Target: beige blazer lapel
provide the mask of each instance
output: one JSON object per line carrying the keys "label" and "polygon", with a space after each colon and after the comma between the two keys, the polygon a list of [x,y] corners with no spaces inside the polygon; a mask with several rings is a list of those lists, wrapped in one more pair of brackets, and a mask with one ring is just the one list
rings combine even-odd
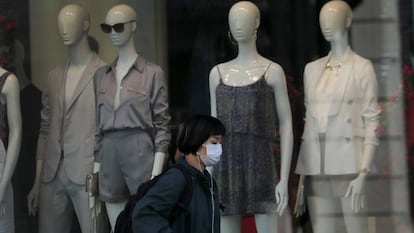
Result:
{"label": "beige blazer lapel", "polygon": [[69,103],[67,108],[66,108],[68,113],[69,112],[71,108],[76,101],[80,95],[85,89],[91,81],[93,78],[94,73],[99,67],[99,59],[98,59],[96,54],[93,54],[90,60],[85,68],[79,81],[75,89],[70,102]]}
{"label": "beige blazer lapel", "polygon": [[[325,69],[326,64],[330,56],[330,53],[329,55],[322,58],[318,60],[313,69],[309,71],[309,74],[305,74],[309,77],[308,79],[309,85],[308,93],[310,93],[309,98],[310,105],[316,101],[317,97],[316,92],[319,81],[322,76],[323,72]],[[316,117],[317,116],[316,109],[317,108],[309,108],[312,115],[312,116]]]}
{"label": "beige blazer lapel", "polygon": [[60,112],[64,113],[65,109],[65,93],[66,79],[66,75],[68,70],[69,64],[69,60],[67,60],[63,66],[62,65],[61,70],[59,76],[57,76],[57,83],[58,89],[56,90],[57,92],[59,107]]}
{"label": "beige blazer lapel", "polygon": [[335,115],[338,113],[341,106],[344,101],[344,96],[346,88],[347,89],[349,81],[351,78],[353,70],[353,52],[349,47],[342,66],[341,67],[341,71],[340,69],[339,74],[340,76],[336,86],[337,86],[336,90],[331,102],[329,109],[328,116]]}

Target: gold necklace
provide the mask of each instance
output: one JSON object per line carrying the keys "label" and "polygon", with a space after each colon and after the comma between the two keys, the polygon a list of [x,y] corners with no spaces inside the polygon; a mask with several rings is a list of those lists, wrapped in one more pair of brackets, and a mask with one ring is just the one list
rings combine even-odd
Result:
{"label": "gold necklace", "polygon": [[339,70],[341,67],[343,62],[341,60],[339,63],[335,64],[331,64],[330,59],[330,57],[325,65],[325,68],[328,69],[332,70],[330,71]]}

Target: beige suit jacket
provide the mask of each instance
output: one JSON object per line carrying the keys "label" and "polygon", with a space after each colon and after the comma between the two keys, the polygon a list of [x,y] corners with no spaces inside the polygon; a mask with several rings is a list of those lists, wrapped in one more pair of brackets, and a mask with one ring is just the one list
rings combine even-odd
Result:
{"label": "beige suit jacket", "polygon": [[94,53],[83,73],[81,78],[76,87],[69,103],[65,103],[65,91],[66,75],[69,64],[69,61],[62,65],[57,67],[49,73],[47,87],[42,96],[42,104],[40,132],[38,141],[37,160],[43,160],[43,165],[41,175],[41,181],[46,182],[50,182],[54,177],[59,166],[63,166],[68,176],[72,182],[79,184],[85,184],[86,175],[92,172],[94,159],[94,142],[96,123],[95,97],[93,83],[93,77],[97,69],[103,66],[104,62]]}
{"label": "beige suit jacket", "polygon": [[[376,132],[379,122],[380,109],[377,100],[377,83],[375,74],[372,63],[368,60],[358,55],[349,49],[348,53],[339,72],[340,78],[337,83],[337,88],[333,97],[327,109],[328,115],[326,137],[325,154],[324,168],[325,174],[350,174],[355,173],[359,170],[362,161],[364,144],[378,144],[378,140]],[[321,173],[321,150],[319,142],[319,132],[315,102],[317,85],[330,55],[309,63],[305,66],[304,79],[305,104],[306,108],[305,119],[305,124],[299,156],[296,168],[296,173],[306,175],[316,175]]]}

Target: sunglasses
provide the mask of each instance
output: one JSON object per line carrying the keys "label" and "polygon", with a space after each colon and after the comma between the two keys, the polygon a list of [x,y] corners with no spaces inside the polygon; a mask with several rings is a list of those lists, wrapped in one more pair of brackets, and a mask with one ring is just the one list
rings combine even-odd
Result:
{"label": "sunglasses", "polygon": [[133,20],[126,22],[122,23],[118,23],[111,26],[112,25],[104,24],[100,24],[101,28],[101,29],[103,32],[108,34],[109,33],[113,30],[112,29],[117,33],[122,33],[124,30],[124,25],[128,23],[135,22],[137,22],[134,20]]}

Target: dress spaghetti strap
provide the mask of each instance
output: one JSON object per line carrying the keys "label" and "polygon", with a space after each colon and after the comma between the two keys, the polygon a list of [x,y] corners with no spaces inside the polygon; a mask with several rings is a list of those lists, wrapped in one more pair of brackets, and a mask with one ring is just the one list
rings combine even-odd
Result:
{"label": "dress spaghetti strap", "polygon": [[219,65],[215,66],[217,67],[217,69],[219,76],[219,82],[222,83],[223,83],[222,79],[222,75],[220,70]]}
{"label": "dress spaghetti strap", "polygon": [[267,66],[262,76],[266,81],[267,73],[272,63],[271,61]]}
{"label": "dress spaghetti strap", "polygon": [[0,76],[0,91],[1,91],[4,85],[6,80],[7,80],[7,78],[11,73],[10,71],[6,71],[3,75]]}

